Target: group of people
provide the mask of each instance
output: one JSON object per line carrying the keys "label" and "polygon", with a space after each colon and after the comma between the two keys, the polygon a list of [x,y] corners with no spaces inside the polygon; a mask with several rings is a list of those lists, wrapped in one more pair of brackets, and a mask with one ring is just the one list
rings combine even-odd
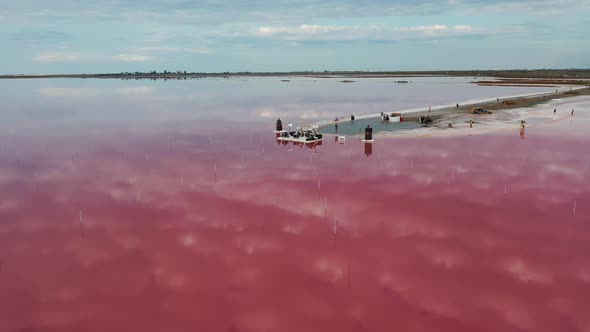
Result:
{"label": "group of people", "polygon": [[422,124],[428,124],[432,123],[432,119],[428,116],[421,115],[419,118],[419,122]]}

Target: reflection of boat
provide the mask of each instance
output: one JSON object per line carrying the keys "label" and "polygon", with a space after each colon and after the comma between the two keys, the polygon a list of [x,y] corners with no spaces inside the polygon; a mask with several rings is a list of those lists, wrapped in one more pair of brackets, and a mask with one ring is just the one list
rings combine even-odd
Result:
{"label": "reflection of boat", "polygon": [[277,142],[278,144],[287,146],[288,145],[301,148],[307,147],[309,150],[314,149],[318,146],[320,146],[324,143],[322,141],[308,142],[304,143],[300,142],[295,142],[283,140],[279,140],[277,137]]}

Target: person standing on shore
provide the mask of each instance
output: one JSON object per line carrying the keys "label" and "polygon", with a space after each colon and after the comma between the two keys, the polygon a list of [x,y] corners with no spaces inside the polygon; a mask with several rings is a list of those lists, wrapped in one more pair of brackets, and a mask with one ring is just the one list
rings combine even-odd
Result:
{"label": "person standing on shore", "polygon": [[574,108],[572,108],[571,113],[572,117],[574,114]]}
{"label": "person standing on shore", "polygon": [[556,109],[554,109],[554,117],[556,114]]}
{"label": "person standing on shore", "polygon": [[471,128],[473,128],[473,120],[471,120],[469,121],[470,127]]}

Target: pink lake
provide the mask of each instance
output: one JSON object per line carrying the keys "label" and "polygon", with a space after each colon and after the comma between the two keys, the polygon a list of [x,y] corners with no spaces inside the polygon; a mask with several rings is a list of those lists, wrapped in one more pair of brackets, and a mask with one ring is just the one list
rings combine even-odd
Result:
{"label": "pink lake", "polygon": [[[314,149],[278,144],[272,131],[277,116],[298,124],[353,113],[359,114],[448,103],[470,99],[543,91],[534,88],[478,87],[459,79],[427,78],[402,86],[386,81],[369,79],[353,84],[302,79],[285,84],[278,79],[173,82],[50,80],[0,82],[5,99],[0,127],[0,332],[107,331],[221,331],[225,332],[384,331],[590,331],[590,140],[588,99],[559,104],[561,114],[552,122],[528,128],[523,139],[518,129],[442,138],[388,138],[379,134],[370,151],[354,137],[342,145],[330,137]],[[553,105],[541,105],[538,110],[552,112]],[[571,118],[567,112],[574,105],[577,113]]]}

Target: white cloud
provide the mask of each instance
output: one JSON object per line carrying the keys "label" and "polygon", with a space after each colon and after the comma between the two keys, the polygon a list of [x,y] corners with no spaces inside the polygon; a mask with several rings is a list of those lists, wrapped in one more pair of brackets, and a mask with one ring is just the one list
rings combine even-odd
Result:
{"label": "white cloud", "polygon": [[293,47],[298,47],[303,46],[303,43],[294,41],[293,42],[289,42],[285,44],[288,46]]}
{"label": "white cloud", "polygon": [[123,54],[111,56],[92,54],[68,53],[43,53],[34,57],[33,59],[38,62],[71,62],[94,61],[102,61],[106,60],[111,61],[134,62],[143,62],[155,60],[152,56],[142,55],[137,55]]}
{"label": "white cloud", "polygon": [[263,26],[258,28],[253,31],[252,35],[262,38],[273,38],[291,41],[314,40],[395,40],[434,36],[449,36],[480,33],[484,30],[468,25],[460,25],[450,26],[437,24],[425,26],[403,27],[394,27],[383,25],[350,26],[326,25],[314,25],[304,24],[297,26],[289,27],[283,26],[275,27]]}
{"label": "white cloud", "polygon": [[318,34],[336,32],[343,31],[348,28],[344,26],[324,25],[312,25],[305,24],[295,27],[260,27],[256,30],[256,34],[262,36],[271,36],[277,34]]}
{"label": "white cloud", "polygon": [[52,53],[46,53],[38,55],[34,58],[35,61],[40,62],[72,62],[81,61],[81,57],[77,54]]}
{"label": "white cloud", "polygon": [[156,46],[147,46],[149,47],[145,47],[139,48],[143,51],[164,52],[190,53],[195,54],[204,54],[211,53],[211,51],[207,49],[203,48],[196,48],[178,47]]}
{"label": "white cloud", "polygon": [[152,61],[153,59],[152,57],[144,55],[135,55],[122,54],[110,57],[111,60],[126,62],[141,62]]}

